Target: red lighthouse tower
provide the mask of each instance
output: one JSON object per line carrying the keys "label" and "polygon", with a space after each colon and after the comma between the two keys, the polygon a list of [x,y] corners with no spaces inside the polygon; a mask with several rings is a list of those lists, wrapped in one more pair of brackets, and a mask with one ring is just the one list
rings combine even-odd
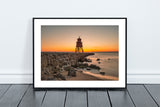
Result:
{"label": "red lighthouse tower", "polygon": [[81,53],[79,52],[84,52],[83,49],[83,47],[82,42],[80,36],[77,40],[76,45],[75,52]]}

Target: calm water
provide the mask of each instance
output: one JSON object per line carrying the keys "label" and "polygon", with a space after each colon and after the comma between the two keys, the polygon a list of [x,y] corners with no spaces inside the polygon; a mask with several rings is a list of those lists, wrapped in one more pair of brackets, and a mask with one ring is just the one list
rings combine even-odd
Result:
{"label": "calm water", "polygon": [[[118,58],[118,53],[114,52],[116,53],[109,53],[106,52],[102,53],[95,53],[95,55],[90,56],[86,57],[92,60],[92,62],[88,62],[88,64],[94,64],[100,67],[102,69],[98,71],[99,70],[92,70],[94,69],[88,70],[87,71],[98,74],[102,71],[105,72],[105,75],[114,76],[114,77],[118,77],[118,60],[119,56]],[[97,59],[98,58],[101,60],[97,61]],[[98,63],[99,62],[101,63]]]}

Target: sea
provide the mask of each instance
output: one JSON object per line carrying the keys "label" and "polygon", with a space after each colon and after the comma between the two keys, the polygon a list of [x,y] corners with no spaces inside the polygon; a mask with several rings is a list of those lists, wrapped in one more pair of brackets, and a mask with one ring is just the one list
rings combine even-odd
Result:
{"label": "sea", "polygon": [[[100,72],[105,72],[105,75],[109,76],[118,77],[119,73],[118,67],[119,63],[119,57],[118,52],[96,52],[95,55],[91,55],[87,57],[88,60],[88,58],[92,60],[92,62],[87,62],[89,65],[92,64],[99,66],[101,69],[99,70],[94,70],[96,69],[87,70],[86,68],[86,71],[97,74],[100,74]],[[99,61],[96,60],[99,59]]]}

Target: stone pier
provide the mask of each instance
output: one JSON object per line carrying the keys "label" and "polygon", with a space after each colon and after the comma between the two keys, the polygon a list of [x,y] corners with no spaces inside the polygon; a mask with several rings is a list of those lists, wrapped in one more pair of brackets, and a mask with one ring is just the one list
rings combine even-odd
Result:
{"label": "stone pier", "polygon": [[[90,55],[94,55],[94,53],[70,53],[54,52],[41,52],[41,73],[43,77],[44,76],[46,75],[47,76],[47,80],[51,80],[55,79],[53,77],[54,73],[56,76],[58,72],[59,75],[61,71],[62,72],[64,69],[62,68],[70,66],[77,64],[78,61],[83,60],[84,60],[84,58]],[[42,77],[42,81],[44,79],[45,81],[45,76],[44,78]]]}

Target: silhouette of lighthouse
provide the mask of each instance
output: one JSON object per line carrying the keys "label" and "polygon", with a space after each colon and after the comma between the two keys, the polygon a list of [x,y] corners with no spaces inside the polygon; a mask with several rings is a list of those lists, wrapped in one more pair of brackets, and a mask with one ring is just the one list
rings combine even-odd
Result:
{"label": "silhouette of lighthouse", "polygon": [[75,51],[77,53],[84,52],[83,49],[83,47],[82,42],[80,37],[77,39]]}

